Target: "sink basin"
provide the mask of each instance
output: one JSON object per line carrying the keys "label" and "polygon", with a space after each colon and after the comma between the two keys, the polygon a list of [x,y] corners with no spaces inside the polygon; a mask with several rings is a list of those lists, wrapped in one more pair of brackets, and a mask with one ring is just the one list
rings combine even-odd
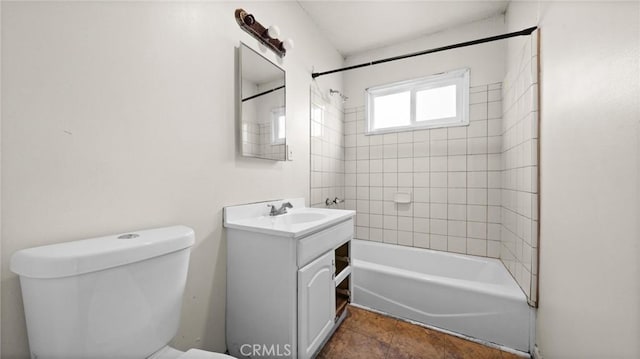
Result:
{"label": "sink basin", "polygon": [[292,212],[292,213],[285,214],[281,216],[278,216],[280,220],[288,222],[292,224],[296,224],[317,221],[327,218],[327,214],[319,213]]}
{"label": "sink basin", "polygon": [[229,228],[282,236],[298,238],[321,230],[333,225],[347,220],[355,215],[355,211],[319,208],[312,208],[304,207],[304,199],[292,199],[293,208],[289,210],[287,214],[275,216],[268,216],[268,204],[276,203],[276,208],[280,206],[282,202],[267,202],[229,207],[225,207],[225,216],[224,223],[225,227]]}

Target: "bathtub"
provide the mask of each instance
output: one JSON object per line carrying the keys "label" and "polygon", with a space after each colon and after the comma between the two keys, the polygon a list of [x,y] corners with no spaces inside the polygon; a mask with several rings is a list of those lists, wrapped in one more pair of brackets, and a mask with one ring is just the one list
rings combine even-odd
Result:
{"label": "bathtub", "polygon": [[353,273],[353,303],[397,317],[415,321],[420,323],[525,352],[529,352],[531,310],[524,294],[499,260],[359,240],[352,240]]}

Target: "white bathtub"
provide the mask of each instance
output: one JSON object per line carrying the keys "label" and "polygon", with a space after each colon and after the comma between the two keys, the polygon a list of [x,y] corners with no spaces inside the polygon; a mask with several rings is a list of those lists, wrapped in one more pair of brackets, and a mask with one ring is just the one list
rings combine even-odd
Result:
{"label": "white bathtub", "polygon": [[524,294],[499,260],[358,240],[352,240],[353,274],[353,302],[394,316],[411,320],[525,352],[529,352],[531,310]]}

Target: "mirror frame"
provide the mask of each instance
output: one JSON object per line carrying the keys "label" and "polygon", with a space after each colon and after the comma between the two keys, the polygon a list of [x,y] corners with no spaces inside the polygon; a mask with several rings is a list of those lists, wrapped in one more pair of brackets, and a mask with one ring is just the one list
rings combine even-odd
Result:
{"label": "mirror frame", "polygon": [[[253,158],[277,161],[287,161],[288,157],[287,124],[287,104],[286,95],[287,79],[286,70],[269,59],[248,45],[241,41],[237,49],[238,53],[237,60],[237,74],[236,79],[237,83],[236,100],[236,106],[238,135],[237,136],[239,144],[238,149],[240,156],[248,158]],[[285,137],[282,146],[284,146],[284,153],[282,158],[273,158],[249,155],[245,155],[243,149],[243,137],[242,130],[243,121],[242,106],[242,89],[243,91],[242,82],[242,59],[243,47],[246,49],[251,51],[283,72],[284,80],[284,87],[283,104],[285,115]]]}

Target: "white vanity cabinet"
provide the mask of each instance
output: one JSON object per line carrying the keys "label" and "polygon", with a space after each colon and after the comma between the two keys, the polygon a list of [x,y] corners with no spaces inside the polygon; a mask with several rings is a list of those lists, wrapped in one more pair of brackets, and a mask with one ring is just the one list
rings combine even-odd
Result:
{"label": "white vanity cabinet", "polygon": [[[353,232],[353,211],[306,208],[301,198],[302,203],[290,200],[294,207],[289,213],[276,218],[260,217],[254,221],[250,217],[240,218],[234,207],[225,207],[225,225],[227,233],[227,287],[226,320],[227,347],[231,355],[240,358],[293,358],[304,359],[313,358],[347,314],[344,310],[349,300],[350,290],[348,255]],[[255,209],[254,215],[266,209],[265,204],[251,204],[249,209]]]}

